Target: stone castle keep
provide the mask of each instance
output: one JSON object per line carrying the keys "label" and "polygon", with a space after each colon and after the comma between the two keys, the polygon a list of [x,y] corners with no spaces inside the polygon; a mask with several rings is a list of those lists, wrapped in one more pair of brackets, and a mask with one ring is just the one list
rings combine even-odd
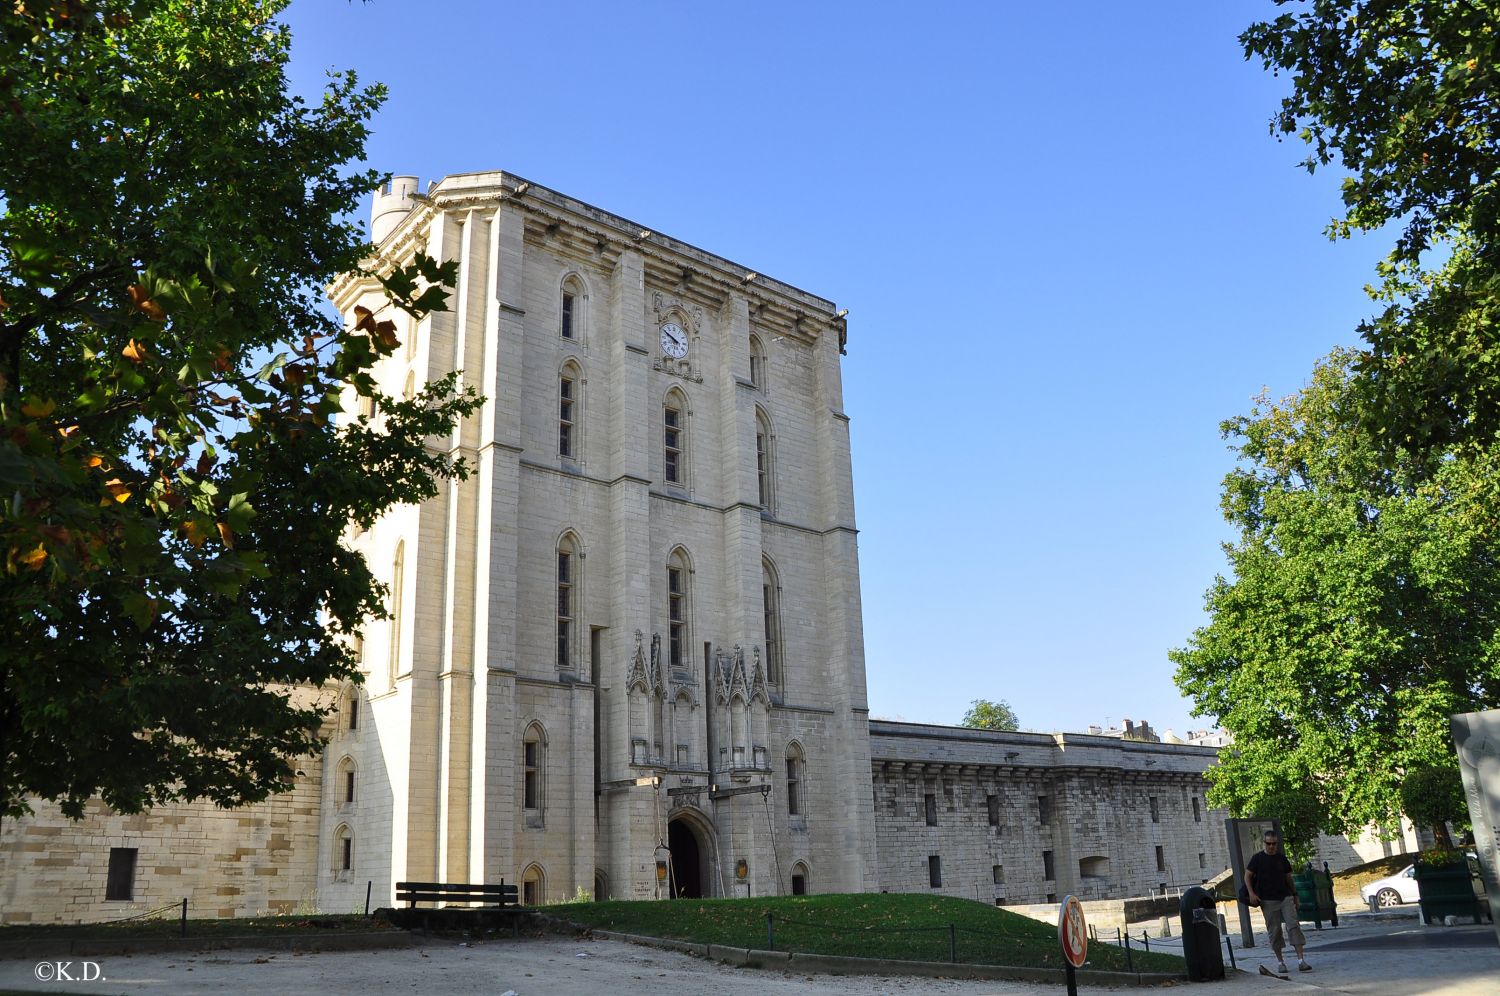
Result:
{"label": "stone castle keep", "polygon": [[998,733],[868,720],[851,461],[840,365],[848,330],[836,304],[506,172],[450,175],[419,194],[416,178],[400,177],[375,196],[371,233],[383,262],[406,262],[418,251],[460,263],[450,308],[413,325],[386,305],[377,283],[350,275],[330,289],[347,321],[359,306],[396,321],[402,345],[376,372],[386,393],[405,396],[454,370],[489,401],[440,445],[464,457],[475,472],[423,506],[401,509],[348,540],[389,588],[392,621],[372,623],[359,644],[365,684],[330,690],[329,745],[292,792],[235,812],[195,803],[120,817],[98,803],[76,824],[47,805],[0,829],[0,916],[5,922],[106,920],[188,898],[193,916],[350,909],[392,904],[395,881],[519,882],[528,904],[591,895],[632,898],[890,890],[936,892],[1005,904],[1131,895],[1211,877],[1226,868],[1222,813],[1207,810],[1204,774],[1214,750],[1089,735]]}

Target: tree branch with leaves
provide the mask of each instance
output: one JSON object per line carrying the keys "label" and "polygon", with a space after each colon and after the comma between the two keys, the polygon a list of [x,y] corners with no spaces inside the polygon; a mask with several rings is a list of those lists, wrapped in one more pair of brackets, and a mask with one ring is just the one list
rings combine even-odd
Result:
{"label": "tree branch with leaves", "polygon": [[[321,102],[310,106],[287,91],[288,31],[275,20],[283,0],[30,0],[0,8],[0,311],[0,609],[8,629],[0,649],[0,814],[21,814],[37,796],[78,817],[91,796],[127,813],[168,800],[208,799],[225,807],[258,800],[293,783],[296,759],[318,750],[323,709],[291,692],[360,677],[349,643],[368,619],[384,616],[384,589],[342,538],[349,520],[367,525],[388,508],[434,496],[439,479],[467,473],[463,463],[425,445],[477,410],[478,399],[446,378],[411,399],[382,397],[369,370],[398,347],[393,325],[366,316],[349,328],[326,307],[322,289],[338,274],[360,269],[369,247],[349,215],[383,177],[357,168],[382,88],[360,86],[352,73],[334,75]],[[456,265],[422,258],[381,278],[397,306],[416,316],[441,308]],[[342,414],[340,396],[348,384],[380,402],[380,421]]]}

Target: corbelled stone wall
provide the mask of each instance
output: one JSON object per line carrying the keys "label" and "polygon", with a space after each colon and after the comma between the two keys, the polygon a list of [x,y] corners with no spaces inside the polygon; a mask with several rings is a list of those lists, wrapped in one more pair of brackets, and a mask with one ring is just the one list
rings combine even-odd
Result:
{"label": "corbelled stone wall", "polygon": [[1223,811],[1208,809],[1204,773],[1216,754],[1215,750],[1072,734],[1005,733],[872,720],[871,749],[881,890],[942,893],[997,904],[1054,902],[1065,893],[1088,899],[1141,895],[1210,878],[1228,867]]}

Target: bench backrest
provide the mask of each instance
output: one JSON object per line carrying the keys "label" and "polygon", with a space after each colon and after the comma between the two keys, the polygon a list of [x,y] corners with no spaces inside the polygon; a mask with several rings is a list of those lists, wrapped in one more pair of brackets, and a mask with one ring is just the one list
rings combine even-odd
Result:
{"label": "bench backrest", "polygon": [[419,902],[476,904],[488,906],[518,905],[518,886],[508,885],[503,880],[499,883],[469,884],[457,883],[397,882],[397,901],[415,904]]}

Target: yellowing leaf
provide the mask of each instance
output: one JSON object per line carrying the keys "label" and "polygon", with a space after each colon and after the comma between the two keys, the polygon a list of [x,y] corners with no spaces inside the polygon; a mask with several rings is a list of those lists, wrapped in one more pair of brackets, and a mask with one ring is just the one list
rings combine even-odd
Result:
{"label": "yellowing leaf", "polygon": [[374,329],[375,336],[381,345],[392,351],[401,345],[395,334],[395,323],[388,320],[379,322]]}
{"label": "yellowing leaf", "polygon": [[56,409],[56,403],[50,399],[40,400],[32,398],[22,404],[22,413],[33,418],[44,418]]}
{"label": "yellowing leaf", "polygon": [[33,549],[20,555],[17,559],[28,567],[33,570],[39,570],[43,565],[47,557],[47,553],[43,545],[39,544]]}
{"label": "yellowing leaf", "polygon": [[128,288],[128,293],[134,306],[148,317],[157,321],[164,321],[166,312],[152,299],[144,285],[134,284]]}
{"label": "yellowing leaf", "polygon": [[216,523],[221,540],[228,549],[233,549],[233,533],[229,527],[224,521]]}
{"label": "yellowing leaf", "polygon": [[182,528],[189,542],[195,547],[201,547],[208,537],[208,532],[204,525],[197,519],[190,519],[183,524]]}
{"label": "yellowing leaf", "polygon": [[[132,492],[131,487],[118,479],[112,479],[105,482],[105,488],[111,498],[118,503],[123,503],[131,497]],[[108,504],[107,499],[100,504]]]}
{"label": "yellowing leaf", "polygon": [[133,362],[138,363],[142,362],[144,358],[144,347],[134,339],[132,338],[127,345],[122,351],[122,355]]}

